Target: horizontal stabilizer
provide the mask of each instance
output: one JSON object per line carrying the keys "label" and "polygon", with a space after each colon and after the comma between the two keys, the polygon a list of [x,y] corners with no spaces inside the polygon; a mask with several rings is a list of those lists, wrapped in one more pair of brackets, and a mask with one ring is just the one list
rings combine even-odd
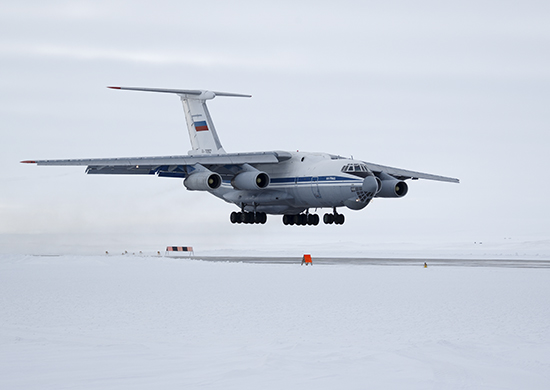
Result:
{"label": "horizontal stabilizer", "polygon": [[197,96],[197,98],[204,98],[205,100],[212,99],[217,96],[230,97],[251,97],[251,95],[223,92],[216,91],[198,90],[172,89],[153,88],[133,87],[120,87],[110,86],[106,88],[122,90],[139,91],[151,92],[170,93],[181,95],[186,95]]}

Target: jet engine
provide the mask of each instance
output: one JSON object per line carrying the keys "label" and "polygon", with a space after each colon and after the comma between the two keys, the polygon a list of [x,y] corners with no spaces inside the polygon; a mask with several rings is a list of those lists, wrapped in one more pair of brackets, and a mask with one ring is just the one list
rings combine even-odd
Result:
{"label": "jet engine", "polygon": [[208,171],[200,171],[202,172],[197,172],[190,175],[184,180],[184,185],[188,190],[207,191],[216,189],[220,187],[222,183],[222,179],[220,175],[214,172]]}
{"label": "jet engine", "polygon": [[395,179],[390,179],[388,180],[381,180],[380,191],[376,195],[376,197],[387,198],[398,198],[402,197],[406,195],[408,191],[408,185],[403,181]]}
{"label": "jet engine", "polygon": [[353,210],[360,210],[367,206],[378,191],[381,187],[381,180],[372,174],[365,177],[362,185],[361,192],[357,192],[357,196],[344,201],[344,205],[349,208]]}
{"label": "jet engine", "polygon": [[269,185],[270,181],[269,175],[267,173],[256,170],[250,170],[238,174],[232,179],[231,183],[234,188],[241,190],[257,190],[266,188]]}
{"label": "jet engine", "polygon": [[370,196],[372,196],[378,192],[381,188],[380,180],[376,177],[371,174],[371,176],[369,176],[365,177],[362,186],[363,193],[364,192],[368,194],[373,194]]}

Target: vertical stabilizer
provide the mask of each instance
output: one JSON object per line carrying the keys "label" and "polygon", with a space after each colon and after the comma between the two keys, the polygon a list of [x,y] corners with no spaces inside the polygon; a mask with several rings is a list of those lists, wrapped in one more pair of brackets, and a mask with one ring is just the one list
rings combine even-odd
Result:
{"label": "vertical stabilizer", "polygon": [[201,90],[190,90],[168,89],[128,87],[107,87],[113,89],[168,93],[173,93],[179,95],[183,105],[190,139],[192,146],[192,150],[189,154],[224,154],[226,153],[221,144],[205,101],[213,99],[217,96],[240,97],[252,97],[249,95]]}
{"label": "vertical stabilizer", "polygon": [[192,146],[192,154],[222,154],[226,153],[222,146],[216,131],[211,117],[206,104],[206,99],[212,99],[216,96],[211,92],[205,92],[198,96],[188,95],[180,95],[184,110],[190,139]]}

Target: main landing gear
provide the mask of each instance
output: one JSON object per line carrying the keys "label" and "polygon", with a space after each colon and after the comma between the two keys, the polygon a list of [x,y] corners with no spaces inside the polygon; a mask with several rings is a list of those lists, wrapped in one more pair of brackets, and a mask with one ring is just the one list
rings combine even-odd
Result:
{"label": "main landing gear", "polygon": [[[303,214],[293,215],[285,214],[283,217],[283,225],[296,225],[300,226],[311,225],[318,225],[320,221],[320,217],[316,214],[302,213]],[[323,216],[323,222],[326,224],[333,224],[341,225],[345,222],[345,218],[343,214],[337,214],[335,207],[333,214],[328,213]]]}
{"label": "main landing gear", "polygon": [[300,226],[311,225],[318,225],[320,220],[318,214],[305,214],[291,215],[285,214],[283,217],[283,225],[296,225]]}
{"label": "main landing gear", "polygon": [[230,219],[231,223],[236,223],[241,224],[239,223],[252,224],[265,224],[267,221],[267,214],[263,212],[231,212]]}
{"label": "main landing gear", "polygon": [[334,208],[334,214],[330,214],[330,213],[325,214],[323,218],[323,222],[326,224],[330,224],[335,223],[333,224],[341,225],[345,222],[345,218],[343,214],[338,214]]}
{"label": "main landing gear", "polygon": [[[236,224],[265,224],[267,221],[267,214],[264,212],[248,212],[244,211],[238,212],[231,212],[230,219],[231,223]],[[303,226],[310,225],[317,226],[320,222],[320,215],[307,213],[295,214],[285,214],[282,219],[284,225],[292,225]],[[336,213],[336,208],[334,208],[334,213],[326,213],[323,217],[323,222],[326,224],[332,224],[341,225],[344,223],[345,219],[344,215]]]}

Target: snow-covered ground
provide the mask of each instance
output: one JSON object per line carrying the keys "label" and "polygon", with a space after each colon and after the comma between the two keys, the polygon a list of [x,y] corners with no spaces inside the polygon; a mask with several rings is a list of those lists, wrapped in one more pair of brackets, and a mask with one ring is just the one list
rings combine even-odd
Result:
{"label": "snow-covered ground", "polygon": [[329,265],[250,264],[213,262],[146,256],[30,256],[0,254],[0,389],[176,389],[190,388],[223,389],[280,389],[284,388],[345,389],[549,389],[550,379],[550,269],[441,267]]}
{"label": "snow-covered ground", "polygon": [[[280,236],[279,232],[272,234],[260,234],[252,230],[246,230],[226,241],[220,236],[214,240],[211,234],[184,235],[179,231],[156,235],[119,233],[115,234],[0,234],[0,254],[69,255],[89,255],[102,254],[106,251],[112,254],[133,253],[155,254],[159,251],[163,254],[167,245],[182,246],[193,246],[198,256],[301,256],[304,252],[320,257],[332,256],[347,257],[405,258],[512,259],[550,260],[550,240],[548,236],[507,238],[503,237],[486,237],[482,239],[468,239],[461,237],[451,241],[445,238],[427,237],[410,237],[408,241],[398,239],[388,241],[388,237],[374,236],[367,234],[347,234],[335,235],[329,240],[323,239],[314,230],[297,230],[293,236]],[[257,227],[251,225],[242,228]]]}

